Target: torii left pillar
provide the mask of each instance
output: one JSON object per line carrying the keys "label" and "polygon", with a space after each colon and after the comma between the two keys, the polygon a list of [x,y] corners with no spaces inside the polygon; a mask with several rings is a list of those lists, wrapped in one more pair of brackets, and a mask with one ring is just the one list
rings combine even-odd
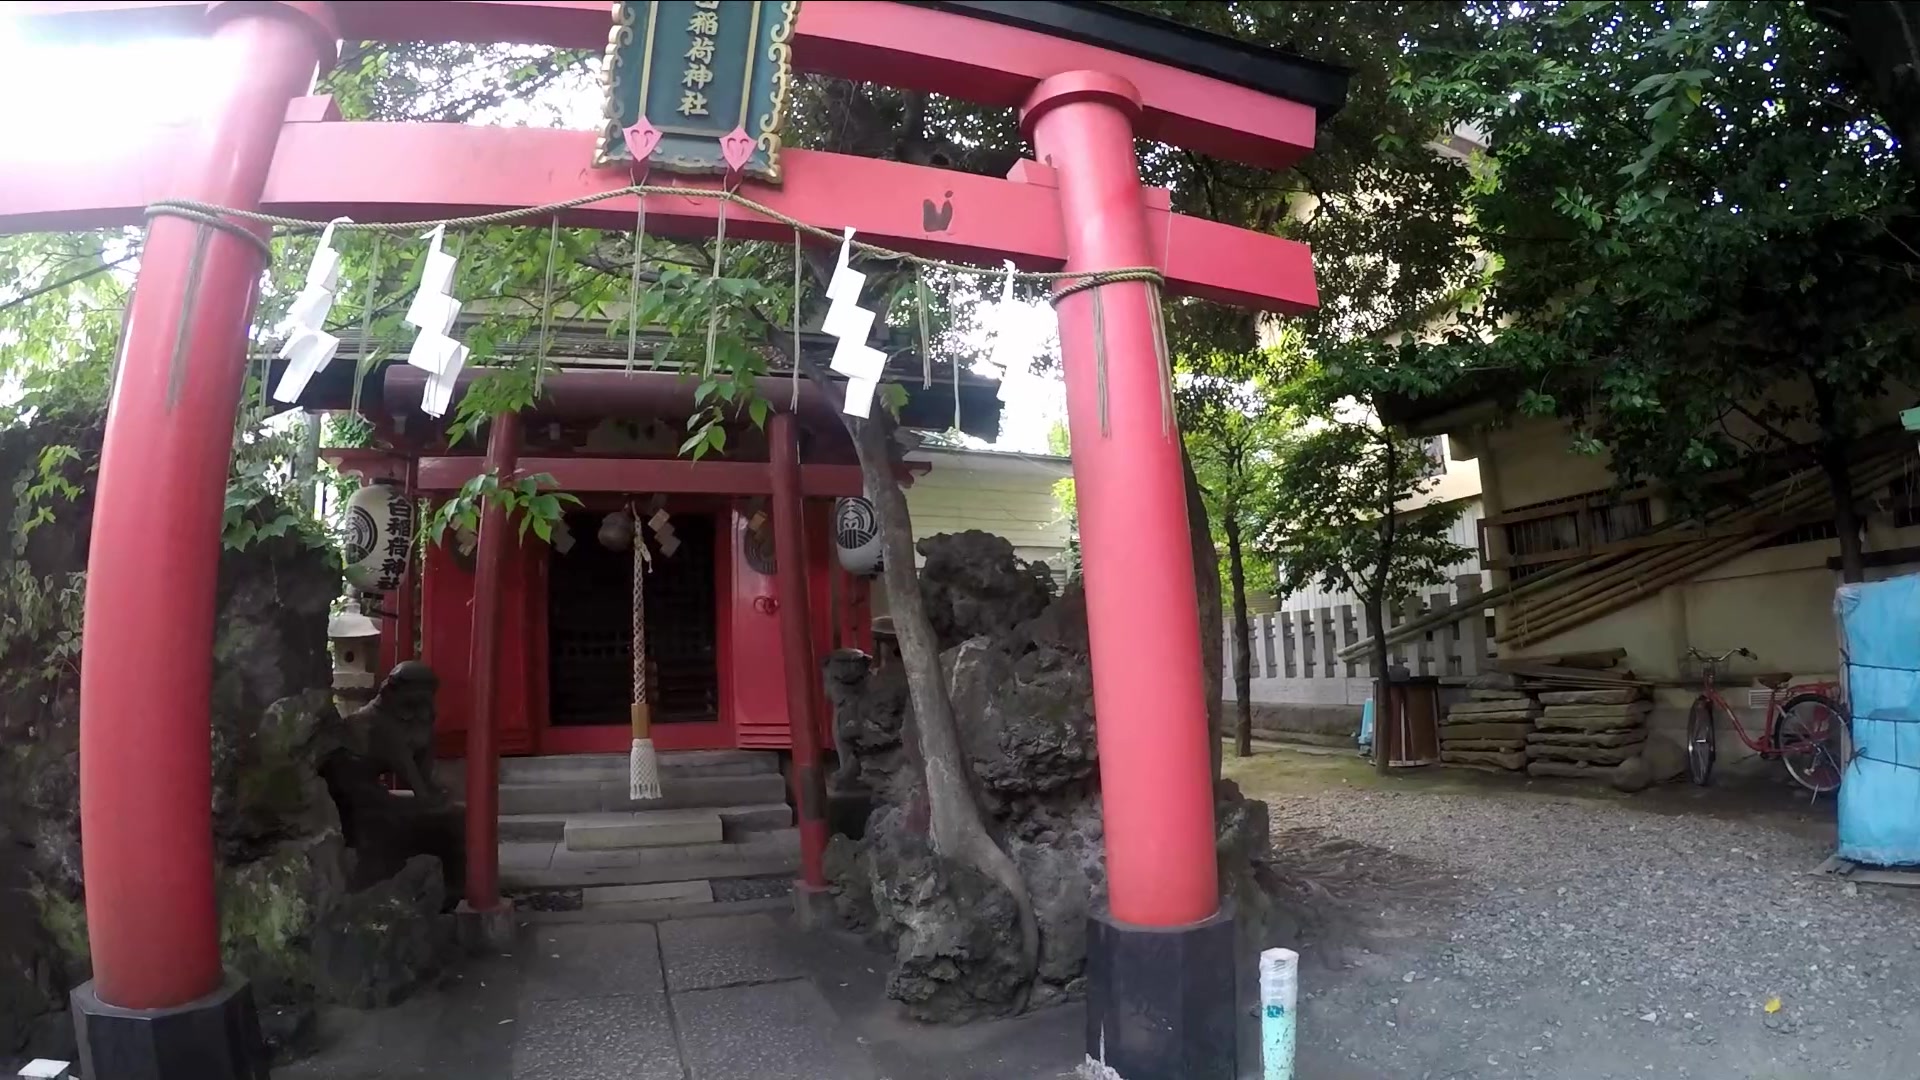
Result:
{"label": "torii left pillar", "polygon": [[[256,243],[219,229],[170,216],[152,221],[127,319],[103,445],[90,548],[81,681],[80,786],[86,904],[93,979],[72,993],[82,1074],[103,1080],[223,1080],[269,1076],[250,988],[220,964],[211,812],[210,685],[222,508],[234,421],[246,369],[248,330],[264,259]],[[334,60],[338,30],[325,3],[253,1],[209,4],[211,62],[223,73],[200,120],[169,155],[175,197],[246,209],[258,207],[288,104],[308,91],[317,68]]]}

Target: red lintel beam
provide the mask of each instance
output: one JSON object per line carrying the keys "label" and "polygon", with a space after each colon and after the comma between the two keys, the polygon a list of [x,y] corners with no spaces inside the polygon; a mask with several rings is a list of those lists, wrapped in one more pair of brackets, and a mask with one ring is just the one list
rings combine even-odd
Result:
{"label": "red lintel beam", "polygon": [[[560,489],[571,492],[607,492],[710,493],[730,495],[768,495],[773,489],[768,463],[750,461],[571,457],[521,457],[517,467],[518,476],[549,474]],[[433,456],[420,459],[417,480],[421,492],[453,491],[485,469],[485,460],[478,456]],[[859,496],[863,489],[858,465],[809,464],[801,467],[802,494],[807,497],[830,498]]]}
{"label": "red lintel beam", "polygon": [[[1312,150],[1316,118],[1312,107],[1173,66],[1023,28],[911,4],[861,0],[805,0],[792,41],[796,69],[948,96],[982,104],[1015,107],[1045,78],[1072,70],[1096,70],[1123,77],[1138,89],[1145,109],[1136,126],[1140,135],[1227,159],[1268,168],[1284,168]],[[347,40],[544,44],[570,48],[603,49],[611,22],[607,0],[336,0],[332,6]],[[29,32],[92,39],[129,33],[198,33],[203,23],[204,2],[109,0],[102,2],[36,2],[11,10]]]}
{"label": "red lintel beam", "polygon": [[[546,204],[627,185],[625,171],[589,168],[595,135],[590,132],[436,124],[295,122],[284,127],[261,207],[268,212],[322,221],[342,214],[363,222],[429,219]],[[915,165],[793,149],[782,155],[787,177],[779,189],[747,184],[745,194],[793,218],[829,229],[852,225],[863,240],[923,255],[995,266],[1008,257],[1025,270],[1057,270],[1067,255],[1056,193],[1050,187]],[[164,152],[167,129],[122,128],[117,162],[0,161],[0,233],[78,230],[140,223],[144,206],[172,195],[159,171],[145,166]],[[1147,212],[1154,247],[1172,291],[1239,306],[1286,312],[1310,310],[1317,302],[1309,249],[1298,242],[1169,213],[1150,195]],[[711,198],[649,196],[647,228],[660,235],[712,235],[719,203]],[[634,200],[620,197],[562,213],[568,225],[625,230],[634,224]],[[793,236],[790,227],[734,207],[729,210],[728,231],[732,237],[786,242]]]}
{"label": "red lintel beam", "polygon": [[857,0],[808,0],[802,5],[793,45],[795,67],[859,81],[937,93],[980,104],[1019,107],[1046,78],[1071,71],[1094,70],[1124,78],[1138,90],[1144,108],[1134,127],[1138,135],[1230,160],[1268,168],[1285,168],[1309,153],[1314,145],[1316,118],[1314,108],[1200,74],[1103,48],[965,15],[899,3],[870,3]]}

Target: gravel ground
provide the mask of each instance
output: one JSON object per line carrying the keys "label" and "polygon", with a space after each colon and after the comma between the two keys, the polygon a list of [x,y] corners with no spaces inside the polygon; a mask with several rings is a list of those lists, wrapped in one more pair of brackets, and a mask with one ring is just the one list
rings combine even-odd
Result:
{"label": "gravel ground", "polygon": [[1272,803],[1276,858],[1303,958],[1300,1075],[1318,1080],[1373,1078],[1714,1078],[1920,1078],[1920,890],[1852,885],[1810,872],[1832,851],[1831,803],[1814,808],[1775,788],[1730,809],[1718,794],[1669,790],[1635,798],[1568,796],[1566,786],[1426,780],[1373,782],[1357,775],[1320,790],[1263,794]]}

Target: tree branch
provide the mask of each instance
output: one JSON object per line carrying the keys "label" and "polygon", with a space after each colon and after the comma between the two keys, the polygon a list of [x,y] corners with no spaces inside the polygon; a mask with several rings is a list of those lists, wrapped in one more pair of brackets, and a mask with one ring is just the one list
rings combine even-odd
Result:
{"label": "tree branch", "polygon": [[6,311],[41,297],[111,270],[137,257],[141,252],[133,251],[110,262],[73,274],[38,287],[0,304],[0,312]]}

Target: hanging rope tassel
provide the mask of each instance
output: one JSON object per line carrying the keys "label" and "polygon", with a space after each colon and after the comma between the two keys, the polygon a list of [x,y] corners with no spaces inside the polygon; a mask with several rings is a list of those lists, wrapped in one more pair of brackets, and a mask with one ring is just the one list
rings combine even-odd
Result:
{"label": "hanging rope tassel", "polygon": [[1104,317],[1103,289],[1096,287],[1090,290],[1092,312],[1098,410],[1101,434],[1106,437],[1111,435],[1109,412],[1108,373],[1108,355]]}
{"label": "hanging rope tassel", "polygon": [[723,199],[718,205],[716,243],[713,255],[712,270],[710,277],[710,313],[703,373],[703,378],[711,376],[715,365],[719,312],[717,283],[721,275],[725,244],[728,200]]}
{"label": "hanging rope tassel", "polygon": [[915,264],[915,303],[922,363],[923,390],[931,389],[933,381],[933,361],[930,348],[927,303],[928,292],[925,281],[924,267]]}
{"label": "hanging rope tassel", "polygon": [[551,219],[542,306],[542,322],[540,347],[536,362],[533,391],[535,403],[539,401],[543,388],[544,376],[548,363],[554,302],[554,281],[558,249],[560,245],[558,216]]}
{"label": "hanging rope tassel", "polygon": [[803,284],[802,279],[803,254],[801,232],[795,228],[794,233],[793,288],[791,320],[793,337],[791,360],[789,411],[797,414],[799,406],[802,344],[800,316]]}
{"label": "hanging rope tassel", "polygon": [[375,232],[369,255],[369,270],[363,297],[363,308],[358,334],[354,380],[351,394],[349,411],[358,418],[365,419],[361,414],[361,404],[363,385],[367,373],[371,370],[373,358],[370,346],[370,328],[376,300],[384,235]]}
{"label": "hanging rope tassel", "polygon": [[646,223],[646,209],[644,196],[636,196],[636,215],[632,245],[632,265],[629,300],[629,323],[628,344],[625,371],[631,377],[636,367],[639,302],[641,281],[643,241]]}
{"label": "hanging rope tassel", "polygon": [[1172,436],[1174,421],[1174,404],[1173,375],[1170,352],[1165,330],[1164,315],[1161,293],[1158,283],[1149,281],[1147,285],[1153,331],[1153,340],[1160,383],[1161,427],[1163,438]]}
{"label": "hanging rope tassel", "polygon": [[167,409],[170,413],[177,407],[183,393],[187,372],[187,360],[189,334],[197,307],[203,269],[213,232],[202,222],[196,225],[195,245],[190,256],[178,332],[170,358],[167,391]]}
{"label": "hanging rope tassel", "polygon": [[632,743],[629,766],[631,800],[659,799],[662,795],[658,757],[650,735],[651,718],[647,692],[647,677],[644,583],[650,557],[642,523],[636,510],[629,506],[633,538],[632,610],[633,702],[631,708]]}

